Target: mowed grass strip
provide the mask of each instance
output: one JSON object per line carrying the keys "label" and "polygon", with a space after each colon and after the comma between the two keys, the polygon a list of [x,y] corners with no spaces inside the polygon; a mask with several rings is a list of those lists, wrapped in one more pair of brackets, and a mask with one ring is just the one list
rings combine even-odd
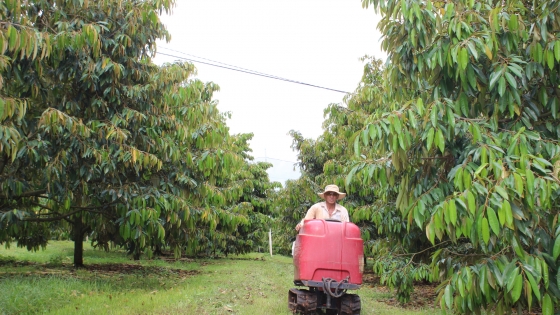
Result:
{"label": "mowed grass strip", "polygon": [[[291,257],[273,256],[258,253],[211,260],[165,260],[161,259],[134,261],[129,259],[123,251],[104,252],[85,245],[84,259],[85,269],[72,268],[72,242],[51,242],[46,250],[33,253],[21,248],[0,249],[0,314],[213,314],[244,314],[248,315],[275,314],[290,314],[287,305],[288,290],[293,286],[293,267]],[[379,301],[388,298],[387,292],[379,291],[369,285],[356,292],[362,298],[362,314],[439,314],[439,310],[430,309],[420,310],[408,310],[387,305]]]}

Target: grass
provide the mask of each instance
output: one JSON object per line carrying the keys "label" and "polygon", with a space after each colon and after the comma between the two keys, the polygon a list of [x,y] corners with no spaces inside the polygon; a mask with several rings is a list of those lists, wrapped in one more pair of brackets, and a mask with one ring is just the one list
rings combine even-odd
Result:
{"label": "grass", "polygon": [[[72,242],[51,242],[46,250],[33,253],[21,248],[0,249],[0,314],[207,314],[211,315],[232,314],[271,314],[288,315],[287,298],[289,288],[293,287],[293,267],[291,257],[275,256],[271,257],[266,254],[252,254],[212,260],[190,260],[168,261],[157,259],[153,260],[131,261],[123,251],[104,252],[85,245],[84,257],[85,269],[75,269],[71,266],[72,258]],[[362,314],[440,314],[439,310],[429,309],[411,310],[391,306],[380,301],[389,298],[390,294],[365,285],[358,293],[362,300]]]}

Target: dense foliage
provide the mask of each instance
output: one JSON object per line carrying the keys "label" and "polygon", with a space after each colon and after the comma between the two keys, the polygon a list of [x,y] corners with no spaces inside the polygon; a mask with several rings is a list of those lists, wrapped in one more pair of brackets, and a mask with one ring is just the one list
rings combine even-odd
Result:
{"label": "dense foliage", "polygon": [[[174,0],[28,1],[15,0],[0,2],[0,243],[16,242],[33,250],[46,245],[53,234],[70,233],[75,241],[75,265],[83,264],[81,241],[88,234],[96,246],[108,247],[112,244],[127,246],[135,258],[168,247],[177,255],[206,253],[217,248],[207,239],[220,239],[225,250],[225,238],[220,236],[252,225],[248,217],[254,208],[245,195],[255,189],[259,198],[274,187],[258,170],[266,170],[267,165],[249,165],[247,142],[252,135],[231,136],[225,122],[226,116],[220,113],[212,96],[218,86],[191,78],[195,71],[193,64],[179,63],[156,66],[151,59],[156,53],[156,40],[170,38],[158,15],[172,10]],[[228,253],[246,252],[248,248],[233,246]],[[266,212],[267,205],[256,205],[258,213]],[[253,173],[237,174],[240,169],[254,169]]]}
{"label": "dense foliage", "polygon": [[545,315],[558,311],[560,274],[560,227],[558,220],[560,129],[558,121],[560,46],[558,1],[469,1],[363,0],[363,7],[371,6],[383,17],[378,25],[383,35],[382,47],[389,53],[385,66],[373,59],[367,64],[362,82],[356,90],[344,100],[346,106],[331,105],[326,112],[325,133],[317,140],[303,140],[306,144],[298,147],[303,171],[314,170],[303,175],[316,184],[342,181],[351,198],[345,202],[353,220],[365,227],[364,237],[369,240],[367,251],[374,259],[374,271],[380,274],[382,281],[397,288],[399,300],[407,301],[415,280],[441,282],[439,298],[442,307],[460,313],[480,313],[483,308],[495,314],[540,308]]}
{"label": "dense foliage", "polygon": [[[430,253],[432,277],[442,281],[441,305],[461,313],[478,313],[482,307],[500,313],[540,306],[545,314],[552,314],[559,298],[557,260],[560,253],[560,237],[558,233],[558,151],[558,64],[560,60],[560,43],[556,37],[558,32],[558,4],[553,1],[526,3],[522,1],[454,1],[450,2],[382,1],[363,1],[384,15],[379,26],[384,35],[383,47],[388,51],[388,65],[385,78],[393,93],[387,101],[396,105],[392,111],[381,110],[369,115],[367,125],[353,137],[355,154],[363,160],[349,172],[348,183],[359,181],[394,190],[398,195],[390,201],[406,221],[408,229],[421,228],[433,247],[419,246],[408,250],[409,254]],[[401,243],[398,238],[390,243]]]}

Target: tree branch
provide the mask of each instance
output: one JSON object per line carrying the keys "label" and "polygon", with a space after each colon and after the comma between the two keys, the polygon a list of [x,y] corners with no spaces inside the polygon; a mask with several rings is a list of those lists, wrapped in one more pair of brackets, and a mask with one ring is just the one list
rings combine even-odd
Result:
{"label": "tree branch", "polygon": [[89,212],[101,214],[105,215],[109,215],[109,213],[101,211],[82,209],[78,209],[76,210],[65,214],[61,214],[57,213],[58,215],[59,216],[48,218],[37,218],[39,217],[31,218],[26,218],[22,219],[22,221],[31,222],[52,222],[62,220],[66,220],[71,223],[72,223],[72,221],[68,219],[70,217],[75,214],[82,212]]}
{"label": "tree branch", "polygon": [[45,189],[40,189],[42,190],[31,191],[20,194],[22,195],[8,197],[0,195],[0,199],[19,199],[27,197],[40,196],[48,191]]}

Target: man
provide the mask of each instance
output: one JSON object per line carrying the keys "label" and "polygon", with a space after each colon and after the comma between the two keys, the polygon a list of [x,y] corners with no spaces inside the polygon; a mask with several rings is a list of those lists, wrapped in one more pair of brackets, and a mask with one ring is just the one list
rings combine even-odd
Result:
{"label": "man", "polygon": [[314,204],[307,212],[305,216],[300,223],[297,224],[295,229],[299,231],[303,225],[305,220],[316,219],[331,219],[345,222],[349,222],[349,216],[346,208],[336,203],[339,200],[343,199],[346,195],[346,193],[340,193],[338,185],[326,185],[324,192],[317,194],[326,201]]}

